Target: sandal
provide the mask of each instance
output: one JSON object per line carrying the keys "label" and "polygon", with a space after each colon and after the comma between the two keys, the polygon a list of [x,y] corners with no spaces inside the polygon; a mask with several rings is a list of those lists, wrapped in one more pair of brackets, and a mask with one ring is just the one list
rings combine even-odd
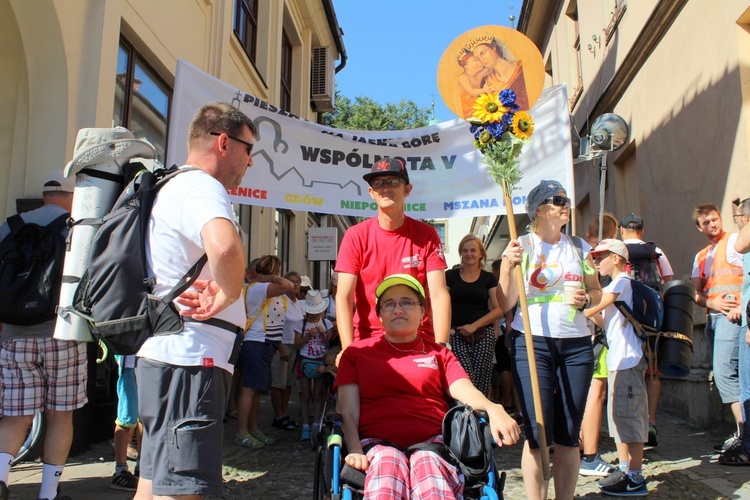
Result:
{"label": "sandal", "polygon": [[289,421],[288,417],[282,417],[278,418],[274,418],[272,425],[273,427],[284,430],[294,430],[295,428],[294,424]]}
{"label": "sandal", "polygon": [[263,448],[265,444],[250,434],[243,435],[235,435],[234,442],[236,445],[241,446],[247,448],[256,449]]}
{"label": "sandal", "polygon": [[740,450],[733,453],[724,453],[719,456],[719,462],[721,465],[734,466],[750,466],[750,459],[745,453]]}

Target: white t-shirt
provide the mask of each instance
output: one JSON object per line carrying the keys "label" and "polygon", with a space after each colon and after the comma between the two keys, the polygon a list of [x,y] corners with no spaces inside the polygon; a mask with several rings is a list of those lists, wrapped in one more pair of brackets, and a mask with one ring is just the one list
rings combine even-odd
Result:
{"label": "white t-shirt", "polygon": [[[320,359],[324,357],[326,350],[326,339],[324,334],[316,333],[300,350],[300,355],[307,358],[316,359]],[[322,326],[327,331],[334,327],[333,326],[332,322],[327,319],[322,319],[316,322],[307,322],[305,325],[305,331],[300,333],[304,335],[313,330],[317,330],[318,326]]]}
{"label": "white t-shirt", "polygon": [[297,300],[292,300],[287,297],[288,305],[284,319],[282,344],[293,344],[295,341],[295,332],[301,330],[305,314],[301,308]]}
{"label": "white t-shirt", "polygon": [[[673,276],[674,272],[668,259],[663,251],[659,247],[655,247],[655,251],[661,255],[658,260],[662,278],[666,276]],[[629,239],[623,240],[623,244],[642,244],[646,243],[642,240],[637,238],[631,238]]]}
{"label": "white t-shirt", "polygon": [[[742,255],[735,250],[735,244],[739,233],[731,233],[728,238],[726,249],[726,260],[731,264],[737,266],[742,267],[743,263]],[[717,245],[713,245],[707,252],[704,270],[704,277],[710,273],[713,258]],[[691,278],[702,277],[698,258],[700,252],[695,255],[692,269]]]}
{"label": "white t-shirt", "polygon": [[[559,338],[577,338],[591,335],[584,314],[573,306],[564,302],[564,281],[585,281],[580,259],[576,249],[567,235],[562,234],[558,243],[554,244],[545,243],[536,235],[530,234],[520,238],[524,253],[528,253],[528,267],[525,271],[525,289],[529,304],[529,318],[532,335]],[[513,329],[523,332],[524,328],[520,307],[511,325]],[[587,257],[592,247],[582,240],[582,259]],[[543,302],[548,299],[553,301]]]}
{"label": "white t-shirt", "polygon": [[[615,371],[628,369],[637,365],[643,355],[643,342],[638,338],[632,325],[626,319],[613,303],[602,311],[608,347],[608,352],[606,362],[609,371]],[[611,292],[616,295],[616,301],[622,301],[632,308],[632,289],[631,280],[625,273],[621,273],[607,286],[603,290],[603,296]]]}
{"label": "white t-shirt", "polygon": [[[180,174],[168,182],[158,193],[149,222],[146,250],[149,274],[156,277],[153,293],[158,296],[165,296],[183,276],[205,253],[201,233],[204,226],[213,219],[222,218],[234,222],[233,212],[226,190],[219,181],[203,171],[195,170]],[[138,352],[138,356],[174,365],[217,367],[233,372],[233,366],[228,362],[237,334],[224,329],[197,322],[185,322],[185,327],[180,334],[156,336],[149,338]],[[243,301],[237,300],[214,317],[241,327],[245,325],[245,310]],[[198,279],[209,280],[213,277],[209,264],[205,264]]]}
{"label": "white t-shirt", "polygon": [[291,301],[284,296],[271,297],[264,312],[259,310],[268,298],[266,292],[271,283],[263,283],[257,282],[251,284],[247,289],[246,304],[247,318],[255,318],[249,329],[245,333],[244,341],[264,342],[267,340],[275,342],[281,342],[283,338],[285,313]]}

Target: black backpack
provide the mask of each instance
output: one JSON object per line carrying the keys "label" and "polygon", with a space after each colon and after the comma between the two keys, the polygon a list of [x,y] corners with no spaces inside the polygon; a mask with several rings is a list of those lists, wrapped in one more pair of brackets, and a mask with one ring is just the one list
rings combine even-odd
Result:
{"label": "black backpack", "polygon": [[[172,301],[191,286],[207,261],[206,254],[193,265],[167,295],[161,298],[150,295],[156,278],[148,275],[146,255],[146,236],[151,211],[158,191],[175,176],[192,168],[149,171],[144,168],[129,183],[108,214],[101,219],[76,221],[72,224],[102,223],[92,241],[90,264],[75,293],[72,306],[61,309],[60,314],[73,313],[87,319],[93,337],[106,347],[105,354],[135,354],[146,340],[153,335],[175,334],[182,331],[184,323]],[[235,332],[241,328],[213,317],[207,323]]]}
{"label": "black backpack", "polygon": [[448,410],[443,420],[443,439],[449,453],[457,463],[456,465],[467,479],[480,479],[485,478],[491,467],[490,456],[492,452],[491,443],[491,436],[488,418],[485,412],[475,412],[469,405],[458,405]]}
{"label": "black backpack", "polygon": [[629,243],[625,244],[628,250],[629,258],[626,267],[629,276],[635,281],[642,283],[661,293],[662,285],[662,276],[659,261],[661,254],[657,252],[655,243],[650,242],[644,243]]}
{"label": "black backpack", "polygon": [[664,312],[664,302],[659,292],[643,283],[631,280],[633,307],[628,306],[624,301],[615,301],[614,304],[617,308],[633,326],[636,334],[643,341],[647,340],[649,334],[654,334],[660,332],[662,328]]}
{"label": "black backpack", "polygon": [[55,319],[55,309],[59,302],[63,266],[66,246],[64,229],[71,214],[66,213],[45,226],[24,222],[20,215],[13,215],[6,220],[11,233],[0,242],[0,323],[25,326],[38,324]]}
{"label": "black backpack", "polygon": [[429,450],[438,452],[449,462],[458,468],[467,480],[481,480],[486,479],[488,473],[492,468],[491,456],[492,452],[492,440],[488,417],[485,412],[475,411],[469,405],[457,404],[448,410],[444,417],[442,425],[442,435],[444,443],[420,443],[410,446],[407,450],[408,454],[417,450]]}

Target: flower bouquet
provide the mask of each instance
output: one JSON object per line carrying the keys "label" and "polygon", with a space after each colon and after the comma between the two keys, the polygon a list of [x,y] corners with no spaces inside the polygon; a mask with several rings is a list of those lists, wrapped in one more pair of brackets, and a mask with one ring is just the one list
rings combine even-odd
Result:
{"label": "flower bouquet", "polygon": [[473,106],[473,116],[468,120],[471,124],[470,130],[474,137],[474,145],[483,155],[483,161],[488,167],[491,175],[497,184],[501,185],[505,194],[509,195],[519,183],[522,176],[518,166],[520,154],[524,145],[530,142],[530,138],[534,131],[535,124],[528,112],[520,110],[516,102],[516,95],[514,91],[508,89],[495,93],[489,93],[480,95]]}

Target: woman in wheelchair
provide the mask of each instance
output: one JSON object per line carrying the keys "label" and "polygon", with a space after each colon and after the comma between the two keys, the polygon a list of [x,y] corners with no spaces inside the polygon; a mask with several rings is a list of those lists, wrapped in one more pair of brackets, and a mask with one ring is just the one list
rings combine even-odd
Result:
{"label": "woman in wheelchair", "polygon": [[417,332],[425,313],[426,302],[422,285],[410,275],[398,274],[387,277],[376,289],[376,308],[385,332],[383,336],[356,341],[345,350],[341,358],[336,380],[344,437],[348,452],[345,461],[350,467],[366,472],[364,490],[366,499],[389,499],[462,498],[463,482],[456,469],[434,451],[419,450],[409,455],[404,452],[409,446],[424,442],[442,442],[442,420],[449,407],[448,400],[453,399],[487,412],[494,440],[499,446],[515,444],[520,436],[520,428],[501,406],[491,402],[473,386],[468,376],[449,349],[419,336]]}

